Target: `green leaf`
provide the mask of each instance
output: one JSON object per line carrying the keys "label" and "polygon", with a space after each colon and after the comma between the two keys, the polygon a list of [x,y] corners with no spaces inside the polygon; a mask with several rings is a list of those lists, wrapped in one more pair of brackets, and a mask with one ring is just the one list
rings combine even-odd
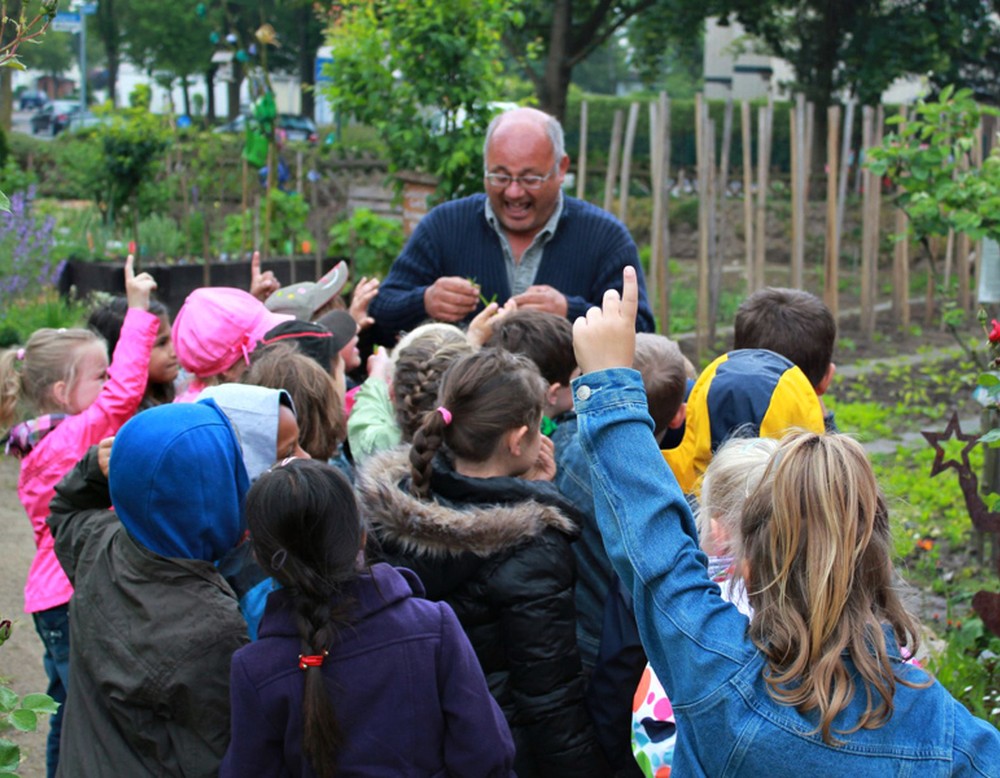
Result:
{"label": "green leaf", "polygon": [[991,373],[984,373],[979,375],[977,385],[983,387],[988,387],[1000,385],[1000,377],[995,373],[989,372]]}
{"label": "green leaf", "polygon": [[0,211],[5,212],[10,212],[10,201],[7,195],[0,191]]}
{"label": "green leaf", "polygon": [[0,714],[4,714],[8,713],[16,708],[19,701],[19,697],[14,691],[9,688],[4,686],[0,686]]}
{"label": "green leaf", "polygon": [[995,443],[1000,442],[1000,428],[989,431],[979,438],[980,443],[994,444]]}
{"label": "green leaf", "polygon": [[25,695],[21,702],[21,707],[38,713],[49,714],[53,714],[57,712],[59,705],[53,698],[46,694],[36,693]]}
{"label": "green leaf", "polygon": [[18,745],[7,739],[0,738],[0,773],[12,773],[17,769],[20,762],[20,749]]}
{"label": "green leaf", "polygon": [[33,732],[37,727],[38,720],[37,715],[34,711],[18,708],[9,715],[9,722],[17,729],[24,732]]}

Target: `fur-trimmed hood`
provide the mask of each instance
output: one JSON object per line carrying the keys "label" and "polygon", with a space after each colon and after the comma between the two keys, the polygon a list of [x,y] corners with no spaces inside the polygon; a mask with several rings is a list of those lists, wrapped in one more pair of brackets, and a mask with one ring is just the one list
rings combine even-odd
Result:
{"label": "fur-trimmed hood", "polygon": [[[574,508],[550,483],[529,481],[516,478],[469,479],[453,472],[440,456],[436,462],[436,485],[442,481],[460,484],[487,487],[475,502],[451,502],[448,495],[437,495],[436,501],[423,501],[408,492],[410,470],[408,446],[402,446],[370,456],[358,474],[356,485],[363,513],[378,537],[407,553],[438,557],[469,553],[484,557],[512,549],[550,528],[574,537],[579,531]],[[489,502],[492,492],[496,499]]]}

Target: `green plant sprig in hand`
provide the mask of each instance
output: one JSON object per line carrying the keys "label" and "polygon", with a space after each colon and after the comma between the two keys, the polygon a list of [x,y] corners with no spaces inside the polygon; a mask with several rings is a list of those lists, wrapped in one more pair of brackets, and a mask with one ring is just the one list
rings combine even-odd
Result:
{"label": "green plant sprig in hand", "polygon": [[497,293],[493,294],[490,299],[486,299],[481,291],[481,287],[475,277],[467,277],[467,281],[476,288],[480,300],[484,307],[486,307],[497,301]]}

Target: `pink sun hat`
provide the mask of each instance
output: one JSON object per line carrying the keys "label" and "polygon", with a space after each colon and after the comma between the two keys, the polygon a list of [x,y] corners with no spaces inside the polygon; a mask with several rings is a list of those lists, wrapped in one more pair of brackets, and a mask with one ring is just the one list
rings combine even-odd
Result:
{"label": "pink sun hat", "polygon": [[172,336],[176,355],[183,368],[197,377],[214,376],[224,371],[242,358],[249,365],[249,355],[268,331],[294,317],[269,311],[262,302],[243,290],[229,287],[207,287],[192,291],[174,318]]}

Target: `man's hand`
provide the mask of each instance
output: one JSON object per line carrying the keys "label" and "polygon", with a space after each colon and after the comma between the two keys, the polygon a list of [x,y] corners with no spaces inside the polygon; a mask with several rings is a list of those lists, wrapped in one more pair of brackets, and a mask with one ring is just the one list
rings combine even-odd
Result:
{"label": "man's hand", "polygon": [[252,256],[251,263],[251,275],[250,294],[263,302],[274,292],[282,286],[272,271],[261,272],[260,251],[255,251]]}
{"label": "man's hand", "polygon": [[157,284],[149,273],[143,272],[136,275],[134,271],[134,256],[130,254],[126,258],[125,271],[125,283],[127,304],[128,308],[137,308],[149,311],[150,294],[157,288]]}
{"label": "man's hand", "polygon": [[495,324],[510,313],[517,310],[517,305],[512,297],[501,307],[497,302],[492,302],[476,315],[470,323],[467,332],[467,339],[469,343],[478,348],[484,346],[492,337]]}
{"label": "man's hand", "polygon": [[556,314],[565,318],[568,311],[568,302],[565,296],[555,288],[547,285],[534,285],[513,298],[516,302],[519,309],[538,310]]}
{"label": "man's hand", "polygon": [[475,309],[479,301],[479,289],[466,278],[447,276],[437,279],[432,285],[427,287],[424,293],[424,305],[428,317],[441,321],[450,322],[460,321]]}
{"label": "man's hand", "polygon": [[356,322],[360,331],[374,324],[374,319],[368,315],[368,308],[372,300],[378,295],[379,279],[362,277],[354,287],[349,308],[349,313]]}
{"label": "man's hand", "polygon": [[635,322],[638,305],[638,287],[635,269],[628,265],[623,272],[623,290],[621,298],[616,290],[610,289],[605,292],[601,308],[591,307],[585,317],[578,317],[573,326],[574,349],[582,374],[617,367],[632,367],[635,348]]}

